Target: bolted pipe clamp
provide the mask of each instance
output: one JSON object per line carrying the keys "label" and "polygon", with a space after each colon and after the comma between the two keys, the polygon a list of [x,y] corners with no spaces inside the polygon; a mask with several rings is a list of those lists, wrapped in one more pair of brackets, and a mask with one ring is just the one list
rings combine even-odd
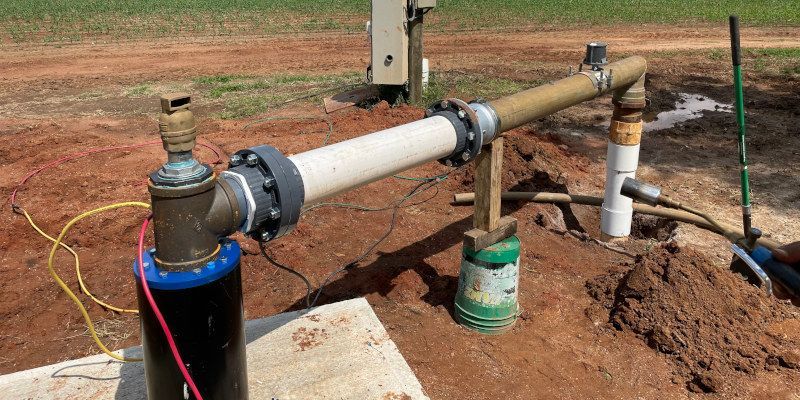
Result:
{"label": "bolted pipe clamp", "polygon": [[272,146],[262,145],[238,151],[234,156],[238,162],[232,162],[228,171],[222,173],[222,177],[226,179],[231,178],[229,183],[238,186],[237,197],[244,197],[247,201],[243,202],[248,208],[246,218],[240,230],[258,240],[265,241],[274,239],[289,233],[297,224],[304,199],[304,187],[302,179],[294,163]]}
{"label": "bolted pipe clamp", "polygon": [[480,126],[479,118],[475,111],[465,102],[459,99],[452,98],[433,103],[425,112],[426,118],[437,116],[441,116],[447,118],[454,126],[457,136],[457,143],[454,152],[438,161],[448,166],[457,167],[461,166],[473,160],[480,152],[483,142],[483,135]]}

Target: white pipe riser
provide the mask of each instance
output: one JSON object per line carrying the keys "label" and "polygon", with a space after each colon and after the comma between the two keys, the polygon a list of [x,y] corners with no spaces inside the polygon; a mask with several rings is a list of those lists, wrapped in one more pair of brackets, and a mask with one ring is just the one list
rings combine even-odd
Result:
{"label": "white pipe riser", "polygon": [[288,157],[297,168],[303,181],[304,191],[304,205],[310,205],[325,199],[397,173],[450,155],[457,145],[457,134],[449,119],[439,116],[424,119]]}
{"label": "white pipe riser", "polygon": [[633,200],[620,194],[623,182],[626,177],[635,178],[639,156],[640,145],[619,145],[613,142],[608,141],[606,180],[604,200],[601,210],[601,232],[612,237],[626,237],[630,235],[633,209]]}

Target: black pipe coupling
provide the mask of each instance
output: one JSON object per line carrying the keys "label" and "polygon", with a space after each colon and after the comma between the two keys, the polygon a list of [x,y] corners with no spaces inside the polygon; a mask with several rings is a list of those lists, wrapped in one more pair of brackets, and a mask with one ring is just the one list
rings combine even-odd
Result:
{"label": "black pipe coupling", "polygon": [[455,129],[457,136],[457,143],[454,152],[438,161],[448,166],[458,167],[468,163],[474,159],[480,153],[483,142],[483,135],[480,127],[479,118],[475,111],[465,102],[459,99],[451,98],[432,104],[425,112],[426,118],[437,116],[442,116],[449,120]]}
{"label": "black pipe coupling", "polygon": [[271,146],[262,145],[239,151],[231,156],[229,169],[221,173],[221,177],[231,184],[239,201],[244,216],[240,230],[257,240],[264,241],[272,240],[288,233],[296,226],[304,199],[304,188],[302,178],[293,162],[287,158],[279,151]]}

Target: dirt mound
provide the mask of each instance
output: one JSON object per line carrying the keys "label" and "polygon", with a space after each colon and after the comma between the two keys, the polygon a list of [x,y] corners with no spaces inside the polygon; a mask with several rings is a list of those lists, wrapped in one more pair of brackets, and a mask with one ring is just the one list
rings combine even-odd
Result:
{"label": "dirt mound", "polygon": [[652,348],[674,360],[678,375],[685,379],[688,390],[696,392],[718,392],[738,374],[753,375],[761,371],[800,367],[798,363],[800,336],[793,327],[799,326],[800,321],[794,317],[789,305],[762,295],[759,289],[749,285],[730,271],[709,264],[700,253],[670,245],[665,245],[636,260],[634,267],[626,273],[604,275],[587,283],[590,295],[600,302],[608,312],[608,320],[616,329],[637,334]]}

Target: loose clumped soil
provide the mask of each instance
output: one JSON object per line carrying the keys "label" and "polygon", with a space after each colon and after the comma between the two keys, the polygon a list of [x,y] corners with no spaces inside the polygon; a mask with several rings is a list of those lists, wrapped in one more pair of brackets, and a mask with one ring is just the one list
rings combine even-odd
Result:
{"label": "loose clumped soil", "polygon": [[765,296],[759,288],[752,286],[731,271],[708,264],[702,255],[690,249],[682,249],[671,243],[657,248],[645,256],[640,256],[628,273],[603,275],[586,284],[591,296],[602,304],[608,311],[608,321],[615,328],[624,332],[631,332],[642,338],[648,345],[673,361],[677,367],[676,372],[685,382],[688,389],[694,392],[719,392],[730,381],[742,375],[753,375],[782,368],[795,369],[800,368],[799,336],[786,335],[786,331],[800,327],[800,322],[791,304]]}

